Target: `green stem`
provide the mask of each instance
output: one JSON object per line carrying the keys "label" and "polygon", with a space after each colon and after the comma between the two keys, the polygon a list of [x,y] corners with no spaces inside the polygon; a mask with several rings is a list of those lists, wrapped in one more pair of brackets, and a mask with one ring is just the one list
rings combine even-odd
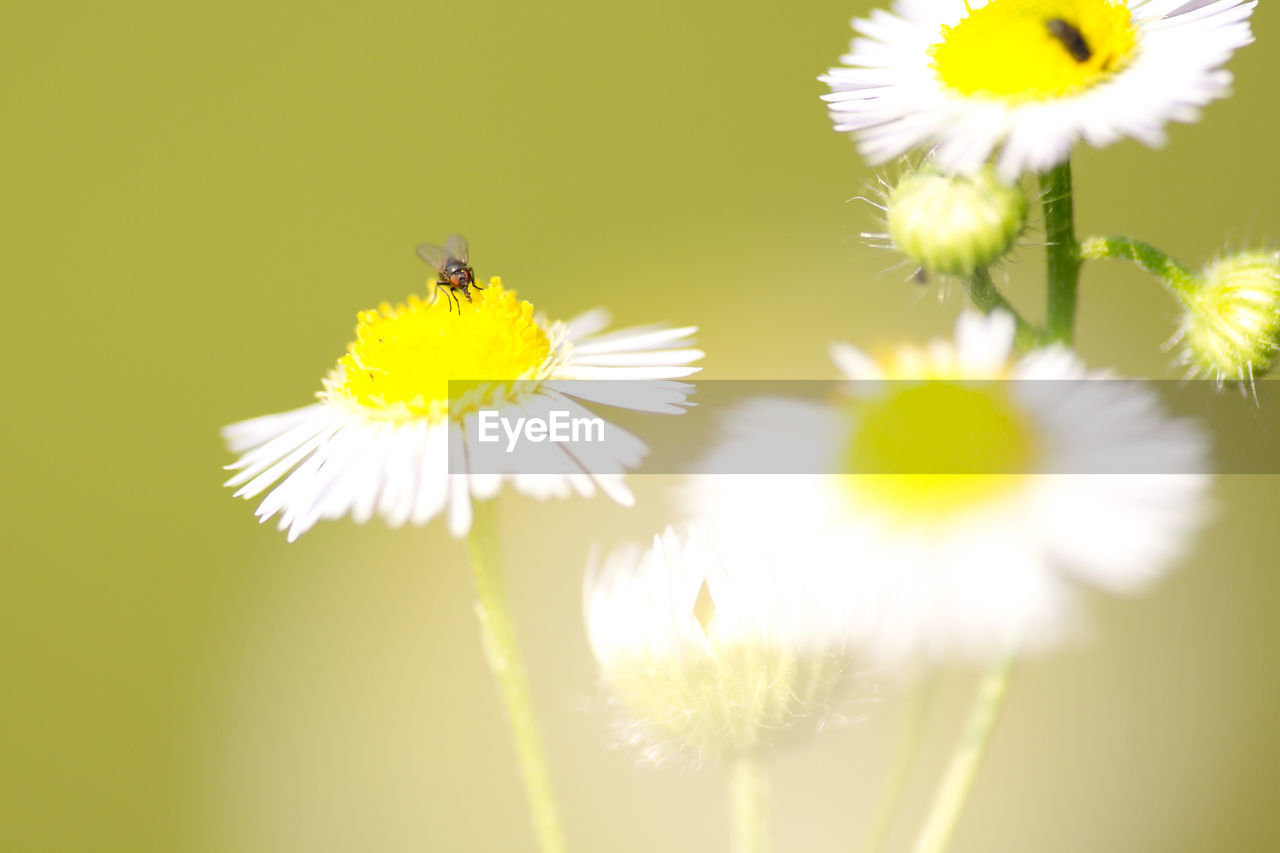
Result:
{"label": "green stem", "polygon": [[1081,262],[1079,247],[1075,239],[1072,185],[1070,162],[1066,162],[1041,175],[1040,179],[1047,246],[1047,293],[1046,332],[1051,340],[1071,343],[1074,332],[1079,273]]}
{"label": "green stem", "polygon": [[768,772],[759,753],[751,752],[736,757],[730,769],[729,790],[731,825],[731,853],[767,853],[770,847],[769,792]]}
{"label": "green stem", "polygon": [[1195,275],[1175,259],[1157,248],[1127,236],[1090,236],[1082,242],[1080,252],[1082,258],[1090,260],[1101,259],[1120,259],[1132,261],[1157,278],[1178,298],[1183,299],[1190,297],[1196,291],[1197,279]]}
{"label": "green stem", "polygon": [[492,501],[473,502],[474,519],[468,540],[468,546],[476,589],[476,606],[486,658],[497,683],[517,755],[539,848],[542,853],[563,853],[565,846],[540,735],[535,721],[528,685],[519,653],[509,609],[499,553],[496,519]]}
{"label": "green stem", "polygon": [[998,661],[982,678],[962,734],[914,847],[912,853],[943,853],[948,845],[960,814],[971,790],[976,774],[1007,692],[1013,670],[1014,657],[1010,655]]}
{"label": "green stem", "polygon": [[1031,349],[1043,339],[1043,332],[1029,324],[1023,318],[993,283],[989,269],[981,268],[963,280],[964,287],[971,300],[985,315],[995,310],[1001,310],[1008,313],[1015,319],[1017,331],[1016,342],[1020,350]]}
{"label": "green stem", "polygon": [[921,743],[924,724],[933,693],[934,682],[932,678],[928,683],[917,689],[911,699],[899,736],[889,777],[879,799],[862,847],[863,853],[880,853],[887,839],[907,786],[907,782]]}

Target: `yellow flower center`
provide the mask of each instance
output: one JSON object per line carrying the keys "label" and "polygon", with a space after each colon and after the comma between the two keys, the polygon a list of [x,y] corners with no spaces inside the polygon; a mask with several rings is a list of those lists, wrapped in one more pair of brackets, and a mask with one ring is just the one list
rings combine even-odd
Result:
{"label": "yellow flower center", "polygon": [[1098,83],[1128,64],[1137,46],[1137,33],[1124,0],[993,0],[970,12],[955,26],[942,26],[942,40],[931,47],[937,77],[948,87],[966,95],[986,96],[1012,101],[1044,100],[1074,94]]}
{"label": "yellow flower center", "polygon": [[531,304],[517,300],[515,292],[504,290],[499,278],[493,277],[486,288],[472,290],[473,302],[461,298],[459,311],[443,293],[431,304],[412,295],[407,303],[393,307],[385,302],[378,309],[359,312],[355,340],[324,382],[323,399],[360,407],[366,415],[396,420],[423,416],[442,419],[449,411],[449,381],[477,382],[482,394],[490,397],[507,383],[534,378],[550,352],[550,340],[534,319]]}
{"label": "yellow flower center", "polygon": [[944,515],[974,507],[1015,490],[1035,459],[1035,440],[1029,422],[1009,398],[1003,382],[960,382],[933,380],[918,383],[894,382],[886,394],[853,403],[855,429],[846,451],[846,484],[860,504],[906,519]]}

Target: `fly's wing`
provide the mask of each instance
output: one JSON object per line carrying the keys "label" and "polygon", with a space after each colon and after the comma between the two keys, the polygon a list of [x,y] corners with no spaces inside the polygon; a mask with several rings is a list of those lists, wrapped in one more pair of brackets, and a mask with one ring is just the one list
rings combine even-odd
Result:
{"label": "fly's wing", "polygon": [[417,254],[423,261],[439,272],[444,269],[450,253],[445,248],[429,244],[422,244],[417,247]]}
{"label": "fly's wing", "polygon": [[444,249],[450,257],[462,261],[464,264],[468,262],[469,256],[469,247],[466,238],[461,235],[455,234],[450,236],[445,240]]}

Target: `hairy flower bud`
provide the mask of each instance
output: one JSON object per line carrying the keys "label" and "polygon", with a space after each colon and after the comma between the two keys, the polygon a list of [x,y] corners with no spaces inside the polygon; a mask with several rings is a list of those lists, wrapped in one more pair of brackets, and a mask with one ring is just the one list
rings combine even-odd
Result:
{"label": "hairy flower bud", "polygon": [[1193,288],[1182,298],[1185,308],[1179,334],[1188,364],[1195,372],[1223,381],[1249,381],[1265,373],[1275,365],[1280,344],[1280,251],[1247,251],[1224,257],[1208,265]]}
{"label": "hairy flower bud", "polygon": [[896,248],[928,272],[947,275],[967,276],[998,261],[1008,253],[1025,227],[1028,207],[1027,197],[1018,185],[1002,183],[989,167],[972,176],[948,175],[927,169],[905,176],[888,195],[886,207],[888,232]]}

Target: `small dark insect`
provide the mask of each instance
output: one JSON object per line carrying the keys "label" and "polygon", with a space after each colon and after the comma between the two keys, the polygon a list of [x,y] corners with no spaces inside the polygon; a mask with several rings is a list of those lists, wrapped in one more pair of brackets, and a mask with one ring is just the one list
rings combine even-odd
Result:
{"label": "small dark insect", "polygon": [[449,311],[455,303],[461,313],[457,292],[461,292],[468,302],[472,302],[470,288],[481,290],[486,289],[476,282],[473,269],[468,265],[469,250],[466,238],[455,234],[445,239],[444,247],[426,244],[417,247],[418,256],[437,271],[438,278],[434,285],[438,288],[444,288],[447,297],[451,300]]}
{"label": "small dark insect", "polygon": [[1069,23],[1061,19],[1054,18],[1047,21],[1047,27],[1050,35],[1059,41],[1076,62],[1081,63],[1087,62],[1093,55],[1092,51],[1080,30]]}
{"label": "small dark insect", "polygon": [[929,281],[928,275],[925,269],[922,267],[916,269],[914,273],[910,276],[910,280],[919,285],[927,285]]}

